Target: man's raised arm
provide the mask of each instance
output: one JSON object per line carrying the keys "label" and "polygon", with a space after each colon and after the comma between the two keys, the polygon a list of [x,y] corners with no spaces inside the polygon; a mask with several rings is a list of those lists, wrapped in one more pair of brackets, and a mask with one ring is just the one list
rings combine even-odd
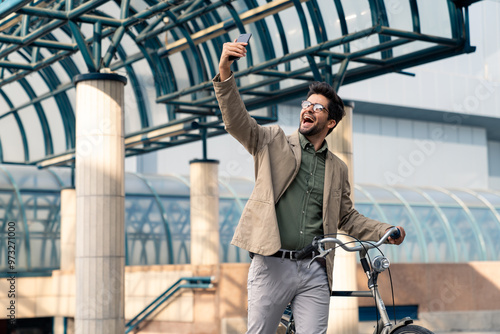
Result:
{"label": "man's raised arm", "polygon": [[247,52],[246,47],[249,43],[237,43],[235,39],[235,42],[231,43],[224,43],[219,65],[220,80],[221,82],[227,80],[231,76],[231,72],[230,67],[234,60],[229,60],[229,56],[234,56],[238,58],[245,57]]}

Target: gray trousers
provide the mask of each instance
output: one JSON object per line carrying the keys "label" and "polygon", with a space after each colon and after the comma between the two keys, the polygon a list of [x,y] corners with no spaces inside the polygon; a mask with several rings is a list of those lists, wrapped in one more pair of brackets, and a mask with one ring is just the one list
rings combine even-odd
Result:
{"label": "gray trousers", "polygon": [[247,286],[248,292],[248,329],[247,334],[275,334],[281,317],[287,305],[291,302],[297,334],[317,334],[326,333],[328,321],[330,294],[327,276],[325,268],[316,261],[308,269],[307,267],[311,259],[297,261],[275,257],[267,257],[255,254],[249,269]]}

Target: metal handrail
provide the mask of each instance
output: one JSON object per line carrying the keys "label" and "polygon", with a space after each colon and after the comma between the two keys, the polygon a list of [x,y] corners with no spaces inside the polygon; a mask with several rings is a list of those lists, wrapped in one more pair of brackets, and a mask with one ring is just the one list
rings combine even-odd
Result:
{"label": "metal handrail", "polygon": [[[182,289],[191,289],[198,288],[207,289],[213,287],[212,281],[212,277],[183,277],[179,279],[161,294],[152,302],[149,304],[139,313],[125,325],[126,328],[125,333],[128,333],[135,329],[153,313],[157,309],[163,304],[172,296],[177,292]],[[179,284],[184,281],[187,281],[187,284]]]}

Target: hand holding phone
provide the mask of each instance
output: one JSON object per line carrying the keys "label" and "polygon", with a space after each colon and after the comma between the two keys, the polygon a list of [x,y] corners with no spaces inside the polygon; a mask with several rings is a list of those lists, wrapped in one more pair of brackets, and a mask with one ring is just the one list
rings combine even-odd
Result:
{"label": "hand holding phone", "polygon": [[[238,43],[248,43],[252,35],[251,33],[246,33],[248,34],[241,34],[236,41]],[[229,56],[229,61],[236,61],[240,59],[239,57],[233,56]]]}

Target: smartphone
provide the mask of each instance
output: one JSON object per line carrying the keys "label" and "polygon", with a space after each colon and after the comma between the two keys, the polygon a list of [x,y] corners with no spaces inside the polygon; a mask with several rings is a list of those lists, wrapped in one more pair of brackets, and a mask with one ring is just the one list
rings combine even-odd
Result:
{"label": "smartphone", "polygon": [[[248,34],[241,34],[238,38],[236,42],[248,43],[252,35],[251,33],[246,33]],[[231,60],[235,60],[236,61],[240,59],[239,57],[234,56],[230,56],[229,58],[230,62]]]}

